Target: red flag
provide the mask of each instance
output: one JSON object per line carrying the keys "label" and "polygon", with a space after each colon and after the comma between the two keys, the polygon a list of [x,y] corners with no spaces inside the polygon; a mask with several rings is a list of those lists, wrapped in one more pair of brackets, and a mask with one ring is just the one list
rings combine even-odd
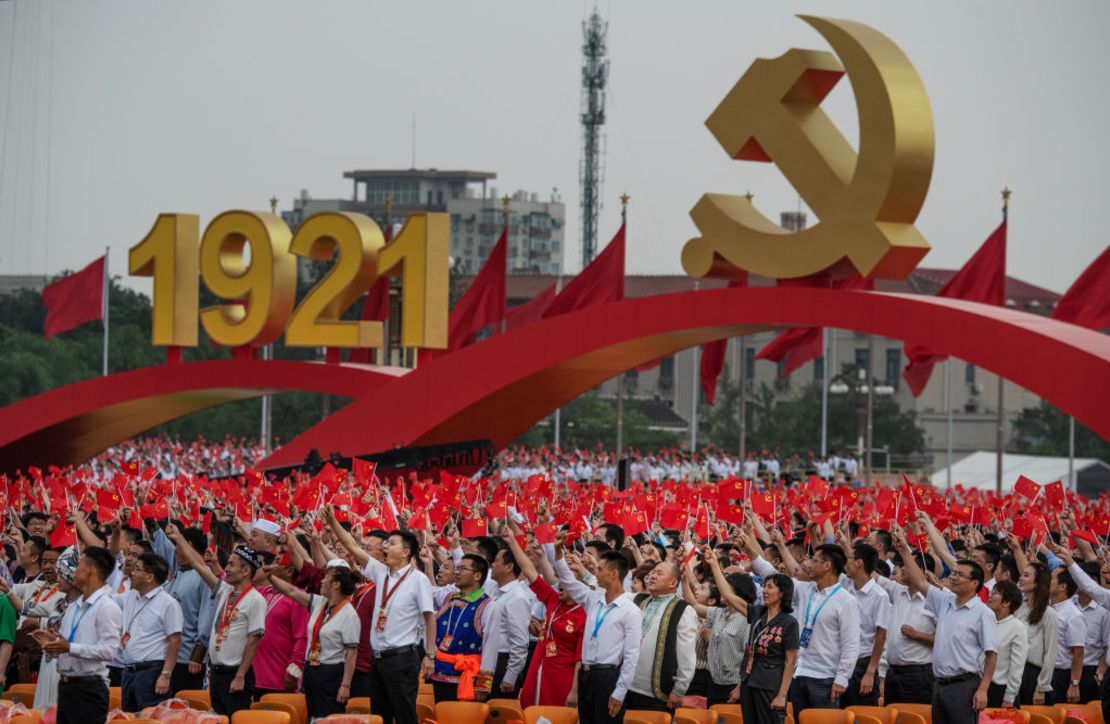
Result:
{"label": "red flag", "polygon": [[1037,497],[1041,490],[1041,486],[1023,475],[1020,475],[1013,488],[1014,492],[1022,495],[1031,501]]}
{"label": "red flag", "polygon": [[1110,327],[1110,246],[1108,246],[1075,281],[1057,303],[1051,316],[1055,319],[1095,329]]}
{"label": "red flag", "polygon": [[1045,485],[1044,490],[1045,496],[1049,506],[1056,510],[1062,510],[1065,504],[1065,496],[1062,481],[1056,481],[1056,482]]}
{"label": "red flag", "polygon": [[555,542],[556,538],[556,528],[554,524],[547,523],[537,525],[533,530],[536,542],[541,545]]}
{"label": "red flag", "polygon": [[[715,397],[715,393],[719,375],[723,369],[728,342],[727,338],[703,345],[699,372],[702,389],[708,404],[713,405]],[[745,272],[742,277],[730,280],[727,288],[742,288],[747,286],[747,273]]]}
{"label": "red flag", "polygon": [[106,256],[102,256],[81,270],[43,288],[42,293],[42,300],[47,309],[47,314],[44,326],[44,336],[48,340],[57,335],[75,328],[87,322],[103,319],[103,299],[105,280]]}
{"label": "red flag", "polygon": [[73,545],[76,545],[77,541],[76,531],[74,526],[59,524],[55,528],[51,534],[49,543],[52,548],[62,548]]}
{"label": "red flag", "polygon": [[555,298],[557,293],[557,284],[551,284],[528,301],[507,310],[505,317],[505,323],[506,331],[511,331],[528,325],[541,320]]}
{"label": "red flag", "polygon": [[[1001,306],[1005,305],[1007,223],[1005,219],[960,270],[937,293],[937,297],[959,299]],[[903,371],[903,377],[914,395],[919,396],[927,384],[935,364],[946,359],[947,355],[932,351],[925,347],[907,343],[904,349],[909,362]]]}
{"label": "red flag", "polygon": [[98,507],[114,512],[120,508],[122,503],[122,497],[117,493],[111,490],[99,489],[96,493],[96,500]]}
{"label": "red flag", "polygon": [[488,325],[500,323],[505,316],[506,300],[507,227],[505,227],[483,266],[451,311],[448,324],[448,346],[446,350],[421,349],[421,361],[426,362],[471,344],[478,333]]}
{"label": "red flag", "polygon": [[467,538],[475,538],[482,537],[487,535],[487,521],[483,518],[467,519],[462,521],[461,530],[462,537]]}
{"label": "red flag", "polygon": [[782,374],[786,376],[792,373],[809,361],[822,356],[823,339],[822,328],[818,327],[805,327],[786,330],[778,335],[754,357],[758,360],[768,360],[776,363],[785,360]]}
{"label": "red flag", "polygon": [[608,246],[584,269],[566,285],[543,314],[544,319],[598,305],[621,301],[624,297],[625,239],[625,226],[623,223]]}

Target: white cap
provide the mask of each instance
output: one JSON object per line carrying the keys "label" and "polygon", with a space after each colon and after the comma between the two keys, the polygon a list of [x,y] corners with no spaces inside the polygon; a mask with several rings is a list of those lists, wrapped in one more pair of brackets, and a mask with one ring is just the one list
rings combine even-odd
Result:
{"label": "white cap", "polygon": [[262,519],[253,522],[251,526],[252,531],[256,529],[268,534],[276,536],[280,535],[281,529],[277,524],[271,521]]}
{"label": "white cap", "polygon": [[332,559],[327,562],[326,568],[341,568],[345,569],[350,570],[350,565],[346,560],[335,558],[337,559]]}

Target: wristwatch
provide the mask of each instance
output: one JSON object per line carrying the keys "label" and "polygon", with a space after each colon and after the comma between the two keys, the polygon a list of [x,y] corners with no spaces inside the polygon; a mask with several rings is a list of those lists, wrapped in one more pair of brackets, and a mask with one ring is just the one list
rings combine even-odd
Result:
{"label": "wristwatch", "polygon": [[428,660],[435,661],[435,655],[431,653],[426,653],[425,656]]}
{"label": "wristwatch", "polygon": [[165,670],[161,672],[161,677],[170,678],[172,675],[172,670]]}
{"label": "wristwatch", "polygon": [[1080,685],[1080,681],[1076,679],[1071,679],[1069,684],[1073,687],[1077,687]]}

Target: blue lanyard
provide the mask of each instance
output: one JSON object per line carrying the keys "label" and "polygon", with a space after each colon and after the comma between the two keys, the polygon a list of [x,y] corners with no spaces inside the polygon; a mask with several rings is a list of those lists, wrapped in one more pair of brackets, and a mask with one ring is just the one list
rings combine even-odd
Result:
{"label": "blue lanyard", "polygon": [[71,625],[68,640],[71,644],[74,642],[76,631],[81,621],[85,615],[92,606],[93,605],[87,602],[82,605],[80,613],[74,616],[74,621]]}
{"label": "blue lanyard", "polygon": [[592,638],[597,638],[599,630],[605,619],[613,609],[617,607],[616,602],[612,603],[607,606],[604,606],[603,602],[599,600],[599,609],[598,613],[595,617],[595,621],[592,634]]}
{"label": "blue lanyard", "polygon": [[813,598],[812,595],[807,602],[804,627],[809,628],[815,625],[817,618],[827,602],[834,596],[837,591],[841,588],[842,584],[838,583],[828,595],[827,594],[815,613],[811,622],[809,614]]}

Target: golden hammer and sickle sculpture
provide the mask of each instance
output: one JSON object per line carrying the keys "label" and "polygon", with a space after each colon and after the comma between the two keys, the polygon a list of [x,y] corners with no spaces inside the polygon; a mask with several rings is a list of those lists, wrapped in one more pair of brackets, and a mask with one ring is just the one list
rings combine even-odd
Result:
{"label": "golden hammer and sickle sculpture", "polygon": [[[795,278],[829,270],[839,274],[854,273],[842,263],[846,259],[857,273],[875,278],[905,279],[930,247],[914,225],[929,188],[934,156],[934,126],[930,107],[922,81],[904,53],[888,38],[868,26],[850,21],[798,16],[816,29],[839,55],[843,68],[831,52],[792,49],[776,59],[756,59],[705,123],[732,159],[774,162],[820,220],[817,224],[799,232],[788,232],[758,212],[747,197],[705,193],[690,213],[702,236],[688,241],[682,252],[682,264],[690,276],[733,277],[741,269],[774,278]],[[846,70],[853,87],[859,119],[859,155],[819,106]]]}

